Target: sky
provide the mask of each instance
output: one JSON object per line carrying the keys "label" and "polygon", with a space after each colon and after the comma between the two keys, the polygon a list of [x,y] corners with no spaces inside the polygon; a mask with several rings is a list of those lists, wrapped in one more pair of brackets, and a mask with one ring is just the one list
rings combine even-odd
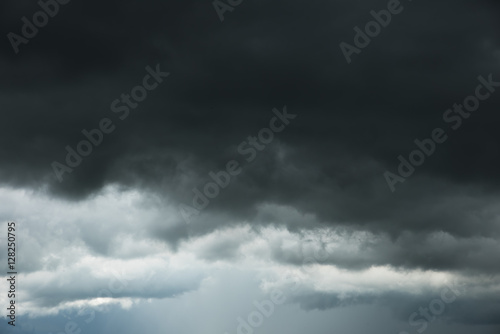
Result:
{"label": "sky", "polygon": [[[0,3],[0,102],[3,118],[0,127],[0,301],[0,334],[202,333],[239,334],[303,333],[500,334],[500,133],[497,128],[500,120],[500,3],[490,0],[444,0],[439,2],[400,0],[269,1],[257,0],[186,1],[5,0]],[[9,297],[8,228],[15,222],[16,256],[15,298]],[[11,300],[15,300],[15,327],[7,315]]]}

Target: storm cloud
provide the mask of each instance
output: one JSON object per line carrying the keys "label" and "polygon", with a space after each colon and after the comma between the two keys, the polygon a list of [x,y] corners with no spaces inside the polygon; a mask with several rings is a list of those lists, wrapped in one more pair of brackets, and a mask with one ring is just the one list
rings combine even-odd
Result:
{"label": "storm cloud", "polygon": [[[449,308],[440,323],[429,323],[429,333],[467,332],[496,333],[498,327],[500,210],[499,145],[500,80],[499,7],[495,1],[399,2],[403,10],[348,63],[339,44],[355,42],[358,26],[362,31],[376,12],[387,8],[389,1],[244,1],[219,17],[212,1],[72,1],[59,5],[58,13],[16,52],[7,34],[23,35],[23,16],[30,20],[41,7],[35,2],[6,0],[0,4],[0,32],[5,36],[0,53],[0,102],[5,115],[0,125],[1,156],[0,169],[1,226],[15,220],[19,226],[22,317],[42,332],[62,331],[45,324],[64,323],[63,314],[101,305],[103,319],[116,324],[132,310],[146,310],[167,329],[196,332],[186,306],[193,302],[193,316],[213,324],[213,330],[235,330],[237,316],[246,317],[254,299],[265,298],[271,286],[286,290],[285,272],[296,278],[298,290],[289,291],[285,305],[259,330],[263,332],[278,328],[298,332],[294,318],[322,333],[336,326],[345,332],[360,333],[365,329],[354,323],[357,313],[371,321],[389,309],[379,330],[408,331],[408,317],[421,305],[428,305],[450,281],[459,282],[465,291]],[[448,138],[391,191],[385,172],[401,177],[401,157],[409,162],[412,151],[420,149],[414,140],[426,141],[438,127]],[[482,94],[489,94],[473,112],[446,112],[475,93],[480,83]],[[103,134],[88,156],[79,153],[79,145],[95,128]],[[97,294],[118,276],[126,277],[124,286],[105,298]],[[175,313],[176,306],[187,312],[167,321],[152,310],[167,309]],[[86,329],[98,333],[119,328],[97,320]],[[225,286],[236,294],[241,290],[242,300],[221,295]],[[217,195],[208,195],[204,187],[211,182],[218,188]],[[220,186],[212,175],[228,175],[227,185]],[[241,172],[230,174],[228,165],[234,160]],[[67,166],[58,178],[53,162]],[[101,123],[105,118],[113,129],[106,133]],[[202,312],[211,306],[214,310],[214,320]],[[327,314],[335,314],[336,323],[328,323]],[[138,101],[139,87],[148,95]],[[82,161],[69,166],[76,153]],[[342,311],[353,321],[342,322]],[[7,253],[2,252],[0,261],[7,263]]]}

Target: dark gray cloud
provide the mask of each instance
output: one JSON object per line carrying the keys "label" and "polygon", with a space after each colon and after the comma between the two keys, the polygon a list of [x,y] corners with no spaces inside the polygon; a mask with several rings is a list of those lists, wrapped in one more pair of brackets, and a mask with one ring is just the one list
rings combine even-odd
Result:
{"label": "dark gray cloud", "polygon": [[[290,148],[291,154],[281,165],[272,150],[266,151],[240,180],[254,183],[251,196],[244,184],[211,206],[244,210],[258,201],[290,202],[317,194],[319,185],[325,187],[325,202],[334,196],[335,186],[365,192],[386,168],[396,169],[398,155],[408,153],[414,148],[412,139],[427,137],[432,129],[443,124],[439,117],[453,103],[462,101],[476,87],[476,76],[497,72],[495,5],[485,2],[475,4],[459,3],[434,5],[431,15],[424,4],[412,4],[348,66],[337,46],[339,40],[350,41],[354,33],[351,28],[367,21],[369,8],[382,8],[383,3],[338,3],[312,5],[284,2],[247,4],[230,14],[224,25],[217,21],[210,4],[187,2],[173,6],[147,2],[138,6],[133,2],[100,4],[102,3],[69,3],[15,58],[7,47],[3,52],[5,107],[10,115],[2,130],[5,139],[12,143],[5,149],[2,170],[4,182],[33,185],[48,182],[52,190],[64,196],[81,197],[99,189],[110,182],[151,187],[162,183],[161,191],[176,199],[191,190],[175,187],[180,174],[190,173],[196,181],[235,155],[234,146],[266,125],[271,109],[285,104],[301,118],[277,139]],[[461,185],[480,183],[486,191],[495,191],[496,168],[494,128],[498,99],[495,95],[416,172]],[[82,139],[81,130],[96,127],[102,117],[110,117],[118,128],[60,185],[52,176],[50,162],[64,159],[66,145],[74,146]],[[111,101],[141,82],[145,66],[157,64],[173,74],[121,123],[109,109]],[[381,188],[362,198],[369,205],[374,205],[385,190]],[[3,32],[16,31],[21,21],[10,19],[3,24]],[[6,12],[28,15],[34,9],[15,10],[6,2]],[[285,162],[299,169],[292,175],[286,175],[283,170]],[[469,18],[471,11],[481,18],[479,25]],[[326,220],[343,219],[325,211]],[[346,215],[358,221],[351,209]],[[374,163],[360,171],[358,165]],[[434,189],[422,189],[423,193],[434,193]],[[328,207],[305,209],[326,211]],[[391,212],[379,213],[387,219]],[[188,158],[193,164],[181,165]],[[354,193],[356,206],[360,195]],[[420,24],[425,14],[426,25]]]}
{"label": "dark gray cloud", "polygon": [[[364,270],[373,266],[383,266],[387,265],[406,270],[410,269],[437,270],[476,273],[486,273],[497,274],[499,269],[495,258],[490,255],[498,253],[498,240],[491,238],[457,238],[445,233],[426,234],[422,233],[418,234],[407,233],[392,241],[387,235],[372,235],[361,237],[355,234],[343,233],[344,243],[337,245],[330,244],[326,242],[321,254],[325,255],[320,262],[351,270]],[[305,255],[314,258],[315,250],[310,250],[299,253],[284,250],[281,245],[277,245],[272,249],[273,257],[278,261],[298,265],[303,265]]]}
{"label": "dark gray cloud", "polygon": [[[451,293],[446,294],[451,299],[456,297],[453,302],[445,303],[441,298],[439,293],[429,293],[414,296],[407,294],[396,294],[372,295],[357,296],[345,298],[334,294],[303,294],[295,297],[292,301],[298,303],[304,310],[325,310],[333,308],[367,304],[373,305],[386,306],[390,307],[395,315],[401,320],[407,323],[406,327],[411,330],[415,330],[423,328],[423,323],[427,323],[426,328],[432,327],[435,322],[445,321],[449,323],[457,323],[471,325],[499,325],[500,323],[496,316],[500,310],[495,298],[483,297],[480,302],[474,299],[459,296],[455,296]],[[432,303],[435,300],[441,300],[443,306],[441,312],[437,302]],[[426,310],[431,317],[430,319],[426,319]],[[431,309],[437,310],[436,314],[431,313]]]}

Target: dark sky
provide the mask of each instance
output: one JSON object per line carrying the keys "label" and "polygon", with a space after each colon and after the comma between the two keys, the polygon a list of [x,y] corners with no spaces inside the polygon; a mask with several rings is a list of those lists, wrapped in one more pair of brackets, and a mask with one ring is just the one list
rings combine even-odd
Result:
{"label": "dark sky", "polygon": [[[254,332],[364,333],[368,330],[417,333],[500,333],[500,212],[498,204],[500,197],[500,50],[499,3],[495,1],[401,1],[398,14],[347,61],[339,44],[356,45],[356,26],[363,31],[375,12],[387,9],[393,1],[242,1],[219,17],[212,1],[71,1],[60,8],[34,36],[13,47],[10,32],[22,37],[23,16],[30,22],[42,6],[35,1],[5,0],[0,5],[0,30],[3,35],[0,51],[0,104],[4,116],[0,126],[0,220],[4,232],[9,221],[19,224],[20,314],[15,332],[4,320],[0,327],[8,333],[60,333],[70,317],[84,323],[81,312],[90,306],[103,305],[96,319],[81,327],[83,333],[132,332],[138,328],[152,332],[236,332],[239,316],[246,318],[256,300],[268,299],[274,287],[286,291],[286,302]],[[409,322],[414,311],[430,305],[450,285],[462,291],[429,326]],[[74,166],[67,166],[68,149],[77,151],[85,130],[97,134],[98,144]],[[107,299],[97,298],[100,289],[107,289],[117,271],[128,277],[126,287],[112,290]],[[212,172],[228,180],[211,199],[204,187],[214,181]],[[286,273],[298,278],[300,289],[286,290]],[[145,100],[124,99],[145,92]],[[234,175],[227,172],[228,163],[236,165]],[[431,139],[438,130],[442,143]],[[0,261],[7,263],[7,253],[1,252]],[[54,166],[66,171],[57,177]],[[1,291],[2,305],[9,301]]]}

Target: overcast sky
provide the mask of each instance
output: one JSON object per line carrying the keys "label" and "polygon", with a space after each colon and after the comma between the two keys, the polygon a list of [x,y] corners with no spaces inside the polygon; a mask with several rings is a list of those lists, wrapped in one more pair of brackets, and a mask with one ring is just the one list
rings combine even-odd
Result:
{"label": "overcast sky", "polygon": [[[0,3],[0,103],[3,116],[0,127],[0,215],[1,309],[7,308],[7,222],[17,222],[17,326],[9,326],[3,310],[0,333],[40,334],[133,333],[291,333],[500,334],[500,122],[500,3],[490,0],[396,1],[379,0],[291,1],[237,0],[171,1],[91,0],[51,1],[5,0]],[[379,16],[378,31],[365,33],[365,25]],[[52,15],[38,15],[44,6]],[[23,27],[46,18],[39,26]]]}

